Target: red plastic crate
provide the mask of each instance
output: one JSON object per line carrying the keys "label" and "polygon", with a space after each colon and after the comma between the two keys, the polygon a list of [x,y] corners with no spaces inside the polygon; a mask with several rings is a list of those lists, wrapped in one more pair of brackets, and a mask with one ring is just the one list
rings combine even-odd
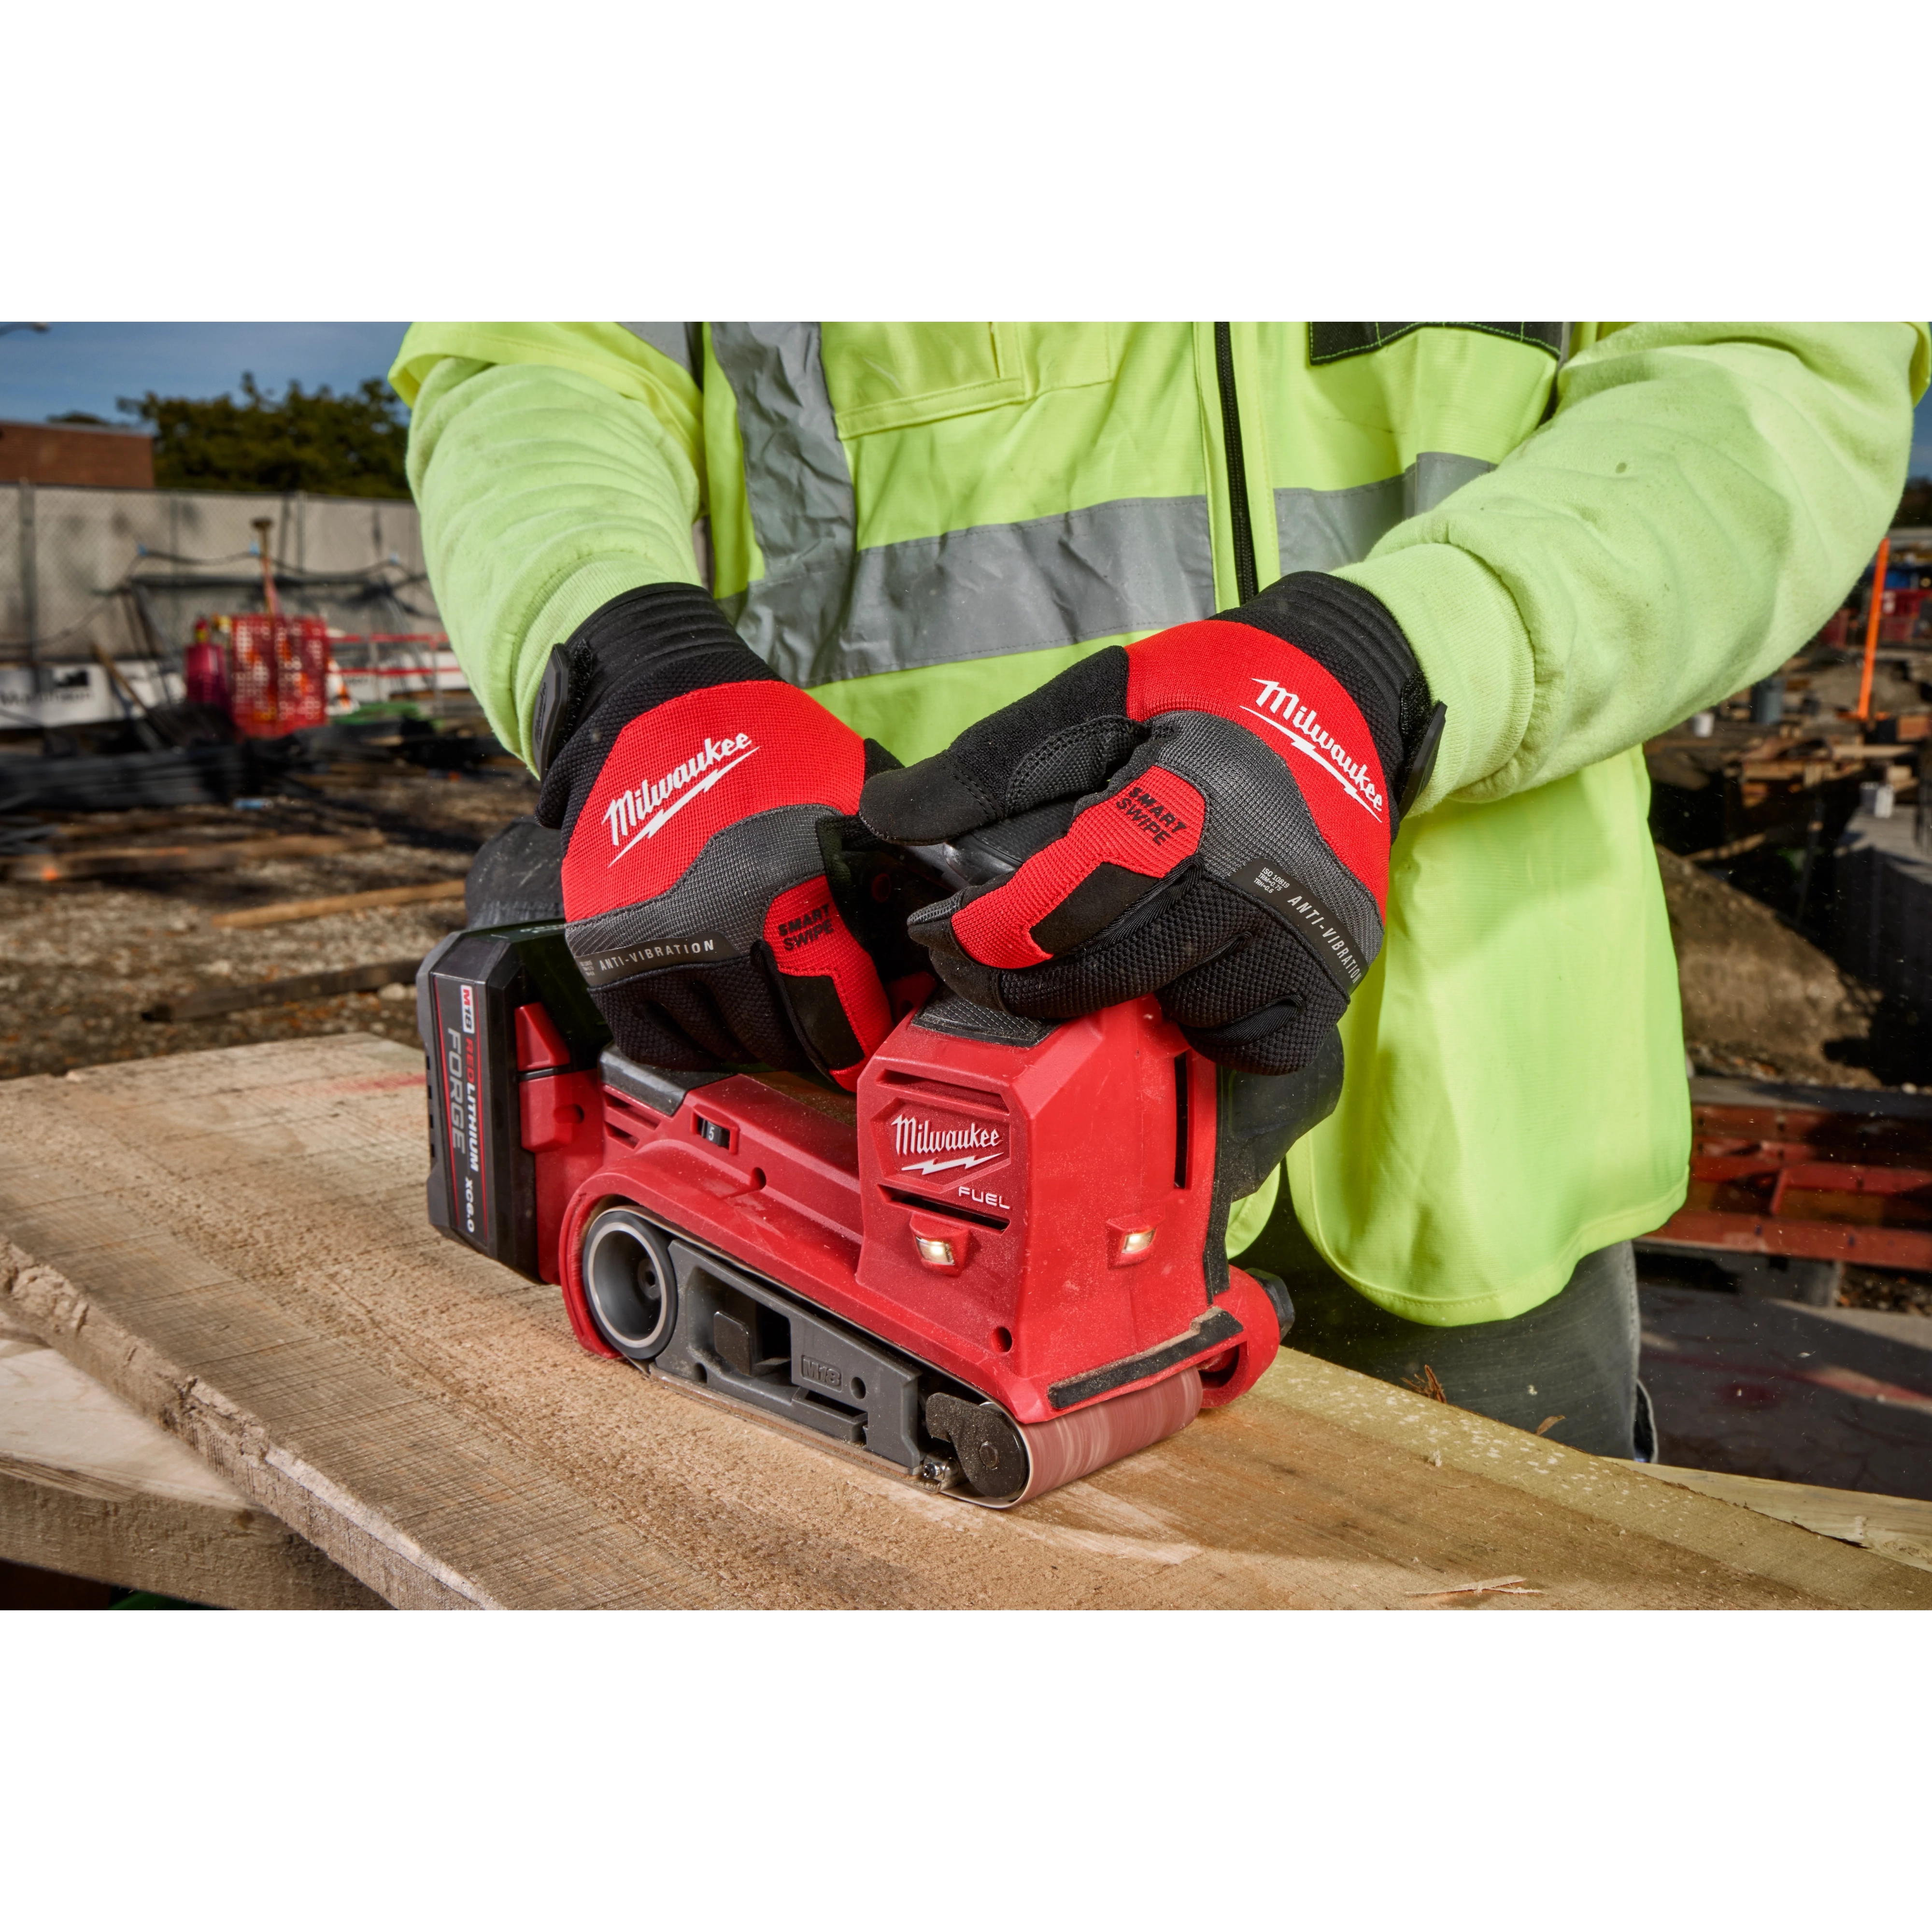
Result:
{"label": "red plastic crate", "polygon": [[258,614],[233,616],[226,624],[228,700],[233,722],[244,736],[275,736],[325,723],[329,645],[326,623],[318,616],[282,617]]}

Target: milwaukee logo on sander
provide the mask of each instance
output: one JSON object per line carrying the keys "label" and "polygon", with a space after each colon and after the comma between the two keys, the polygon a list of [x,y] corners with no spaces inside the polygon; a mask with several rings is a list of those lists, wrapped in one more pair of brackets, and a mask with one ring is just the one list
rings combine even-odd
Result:
{"label": "milwaukee logo on sander", "polygon": [[1249,714],[1282,734],[1342,788],[1349,797],[1380,823],[1384,820],[1385,801],[1372,776],[1369,761],[1354,758],[1319,722],[1313,706],[1304,706],[1298,694],[1273,680],[1254,679],[1262,688],[1256,705],[1241,707]]}
{"label": "milwaukee logo on sander", "polygon": [[716,741],[706,736],[701,751],[679,764],[656,782],[646,781],[616,794],[603,814],[614,848],[611,866],[641,841],[650,838],[688,803],[712,788],[759,748],[744,732]]}
{"label": "milwaukee logo on sander", "polygon": [[[904,1162],[901,1172],[930,1174],[954,1168],[972,1169],[1000,1157],[1005,1151],[1002,1130],[971,1121],[941,1126],[909,1114],[902,1114],[892,1121],[894,1154]],[[926,1156],[930,1157],[906,1162],[908,1155]]]}

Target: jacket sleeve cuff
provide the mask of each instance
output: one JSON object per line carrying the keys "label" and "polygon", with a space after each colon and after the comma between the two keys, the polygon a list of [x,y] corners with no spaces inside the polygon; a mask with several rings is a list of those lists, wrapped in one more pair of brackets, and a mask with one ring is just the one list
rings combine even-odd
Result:
{"label": "jacket sleeve cuff", "polygon": [[531,761],[531,728],[538,693],[554,647],[569,640],[594,613],[625,592],[664,581],[662,568],[632,556],[587,559],[569,572],[548,594],[526,633],[528,646],[519,656],[515,699],[518,742],[510,748],[527,763]]}
{"label": "jacket sleeve cuff", "polygon": [[1468,791],[1483,796],[1485,781],[1499,776],[1516,755],[1529,722],[1534,691],[1534,658],[1526,627],[1504,584],[1474,556],[1448,544],[1418,544],[1336,569],[1332,574],[1370,591],[1399,622],[1434,697],[1447,707],[1444,734],[1431,779],[1412,810],[1424,811],[1453,794]]}

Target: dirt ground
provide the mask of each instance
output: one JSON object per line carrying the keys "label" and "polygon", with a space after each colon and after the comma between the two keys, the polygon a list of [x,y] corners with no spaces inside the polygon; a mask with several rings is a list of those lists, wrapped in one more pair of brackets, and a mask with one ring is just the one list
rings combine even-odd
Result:
{"label": "dirt ground", "polygon": [[1657,849],[1678,961],[1687,1056],[1699,1073],[1868,1088],[1884,1084],[1868,1064],[1880,1003],[1876,994],[1843,974],[1830,957],[1783,923],[1770,908],[1661,847]]}
{"label": "dirt ground", "polygon": [[[314,784],[314,796],[272,798],[245,816],[248,830],[264,834],[382,831],[387,842],[379,849],[198,872],[43,884],[0,880],[0,1080],[118,1060],[314,1034],[368,1030],[406,1043],[416,1040],[412,996],[402,986],[171,1024],[143,1022],[142,1010],[189,990],[418,956],[461,921],[460,901],[372,909],[248,931],[212,928],[210,916],[247,907],[460,878],[484,839],[534,805],[535,782],[514,772],[456,776],[368,766],[334,772]],[[158,827],[155,814],[91,814],[76,852],[104,844],[190,844],[233,832],[244,814],[230,806],[178,808]]]}

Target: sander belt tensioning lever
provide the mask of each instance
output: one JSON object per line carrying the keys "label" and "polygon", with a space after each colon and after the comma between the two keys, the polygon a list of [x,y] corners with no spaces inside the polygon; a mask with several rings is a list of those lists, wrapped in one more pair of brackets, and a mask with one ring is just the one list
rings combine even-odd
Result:
{"label": "sander belt tensioning lever", "polygon": [[1231,1267],[1224,1256],[1227,1212],[1336,1101],[1342,1058],[1335,1037],[1304,1072],[1277,1078],[1231,1073],[1192,1052],[1151,997],[1058,1024],[982,1009],[942,988],[900,1021],[847,1096],[783,1073],[676,1073],[634,1063],[614,1050],[556,922],[454,933],[425,958],[417,979],[418,1018],[429,1062],[431,1222],[531,1280],[558,1285],[583,1347],[969,1500],[1000,1508],[1028,1500],[1163,1439],[1250,1388],[1271,1362],[1292,1313],[1280,1282]]}

